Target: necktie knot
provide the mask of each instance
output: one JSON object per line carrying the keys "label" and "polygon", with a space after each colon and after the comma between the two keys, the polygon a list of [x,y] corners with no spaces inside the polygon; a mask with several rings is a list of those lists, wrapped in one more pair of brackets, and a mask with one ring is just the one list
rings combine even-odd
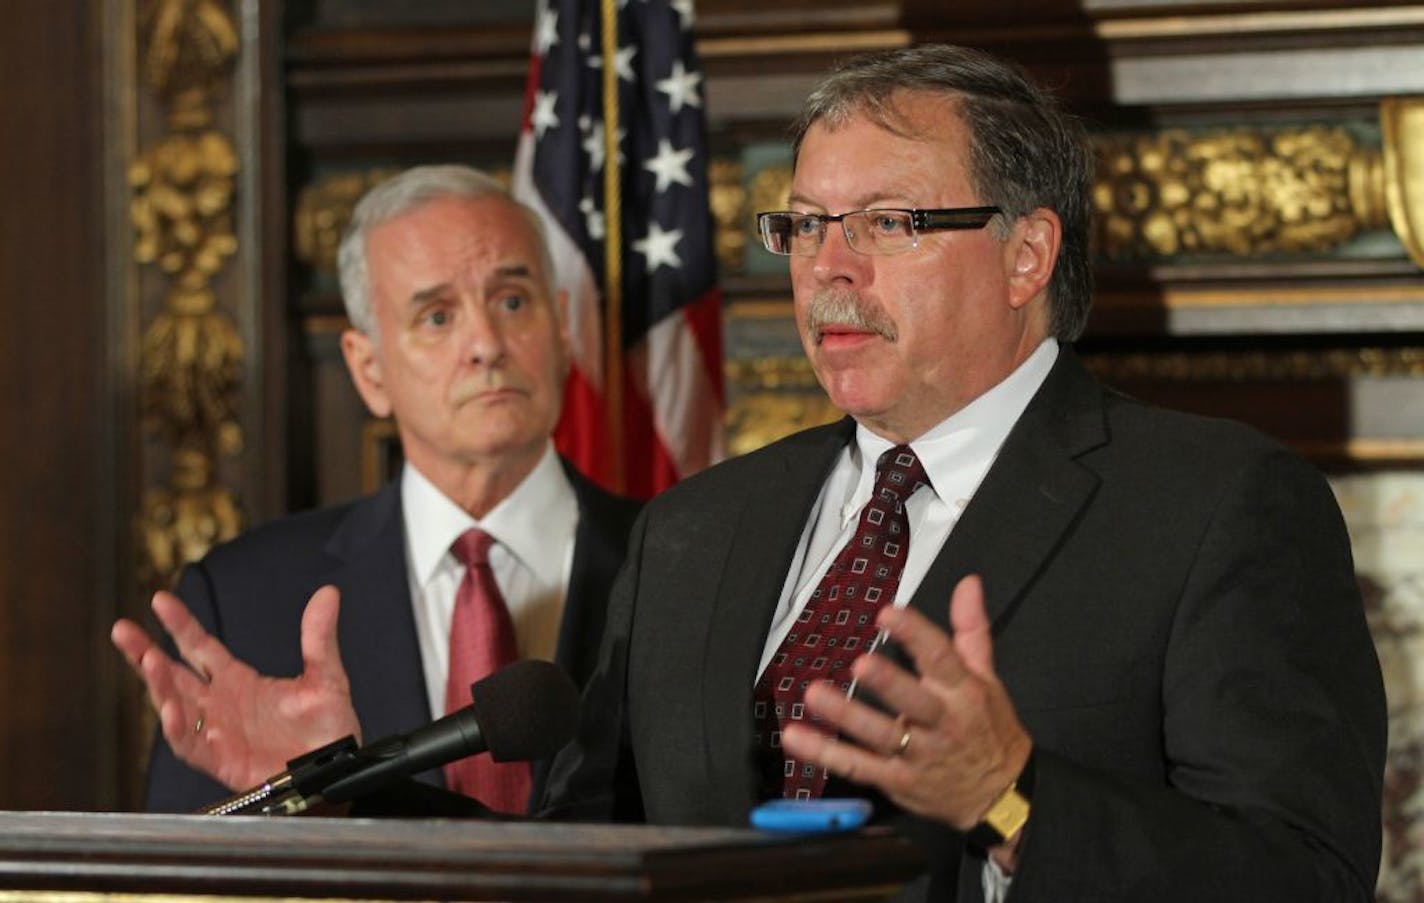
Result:
{"label": "necktie knot", "polygon": [[877,461],[875,483],[871,494],[875,497],[902,504],[922,486],[932,485],[922,464],[909,445],[897,445],[882,453]]}
{"label": "necktie knot", "polygon": [[478,528],[470,528],[458,537],[451,545],[451,552],[458,561],[468,568],[473,568],[489,564],[489,553],[494,541],[493,536]]}

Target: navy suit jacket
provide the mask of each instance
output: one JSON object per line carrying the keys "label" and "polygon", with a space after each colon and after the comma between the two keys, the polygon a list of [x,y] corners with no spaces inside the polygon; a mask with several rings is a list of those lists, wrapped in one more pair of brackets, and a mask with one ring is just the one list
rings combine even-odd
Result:
{"label": "navy suit jacket", "polygon": [[[1037,901],[1371,901],[1380,850],[1380,801],[1386,722],[1381,676],[1363,614],[1342,519],[1326,482],[1298,457],[1244,426],[1146,407],[1101,388],[1067,347],[1017,424],[909,603],[947,630],[950,590],[967,573],[983,575],[997,670],[1036,746],[1037,789],[1009,899],[1017,903]],[[825,478],[853,433],[849,420],[798,434],[685,480],[647,505],[633,530],[628,559],[611,596],[602,660],[586,694],[579,741],[561,751],[549,784],[548,813],[571,817],[633,816],[664,824],[743,825],[760,797],[752,714],[755,674],[790,562]],[[961,834],[883,802],[878,816],[898,822],[923,844],[926,871],[904,893],[910,900],[980,900],[981,860],[965,852]],[[839,793],[865,795],[865,789],[840,785]]]}
{"label": "navy suit jacket", "polygon": [[[295,676],[301,672],[300,619],[309,596],[322,585],[336,585],[343,596],[337,634],[355,709],[367,741],[409,731],[431,721],[409,592],[399,480],[372,495],[348,504],[287,517],[258,528],[216,548],[184,572],[175,591],[202,624],[238,658],[268,676]],[[555,661],[582,687],[595,665],[609,588],[624,556],[629,529],[639,508],[635,501],[605,493],[564,462],[580,508],[574,554]],[[151,751],[146,805],[150,810],[188,812],[230,795],[228,789],[179,761],[159,733]],[[536,763],[532,799],[538,799],[547,767],[547,761]],[[434,769],[421,779],[440,784],[440,772]]]}

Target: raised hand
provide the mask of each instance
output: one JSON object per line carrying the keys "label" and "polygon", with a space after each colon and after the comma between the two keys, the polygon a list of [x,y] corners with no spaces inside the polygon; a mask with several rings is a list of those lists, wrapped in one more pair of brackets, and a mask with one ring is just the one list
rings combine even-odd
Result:
{"label": "raised hand", "polygon": [[224,645],[206,632],[177,597],[168,592],[156,592],[152,604],[154,613],[175,644],[182,661],[174,661],[137,623],[121,618],[111,629],[111,640],[145,684],[150,702],[157,712],[164,737],[180,759],[234,790],[246,790],[285,768],[287,760],[348,734],[361,735],[337,641],[339,591],[328,585],[315,591],[304,612],[300,629],[304,672],[293,679],[265,677],[231,655]]}
{"label": "raised hand", "polygon": [[804,724],[788,724],[781,740],[789,755],[816,763],[845,778],[877,787],[900,807],[964,830],[973,826],[997,796],[1015,779],[1028,757],[1032,743],[994,670],[990,626],[984,611],[982,582],[975,575],[960,581],[951,598],[950,611],[953,639],[913,609],[886,608],[879,613],[878,624],[909,653],[919,675],[908,673],[881,655],[863,655],[851,665],[859,685],[873,692],[899,716],[891,716],[846,696],[824,683],[807,688],[806,706],[842,736],[832,737]]}

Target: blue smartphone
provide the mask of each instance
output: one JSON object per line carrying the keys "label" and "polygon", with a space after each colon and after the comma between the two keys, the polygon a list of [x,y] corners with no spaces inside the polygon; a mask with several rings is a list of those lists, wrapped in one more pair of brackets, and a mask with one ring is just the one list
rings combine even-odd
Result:
{"label": "blue smartphone", "polygon": [[854,798],[830,798],[809,800],[775,800],[764,803],[751,810],[750,821],[752,826],[761,830],[785,833],[822,833],[853,830],[865,824],[873,810],[869,800]]}

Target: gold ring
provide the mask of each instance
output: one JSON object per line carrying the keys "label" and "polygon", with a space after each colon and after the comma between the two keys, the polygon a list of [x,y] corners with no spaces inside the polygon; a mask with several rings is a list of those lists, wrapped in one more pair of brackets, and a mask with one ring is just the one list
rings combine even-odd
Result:
{"label": "gold ring", "polygon": [[907,728],[900,738],[894,754],[898,756],[903,755],[909,747],[911,740],[911,731]]}
{"label": "gold ring", "polygon": [[193,727],[193,733],[197,735],[201,733],[205,725],[205,714],[200,713]]}

